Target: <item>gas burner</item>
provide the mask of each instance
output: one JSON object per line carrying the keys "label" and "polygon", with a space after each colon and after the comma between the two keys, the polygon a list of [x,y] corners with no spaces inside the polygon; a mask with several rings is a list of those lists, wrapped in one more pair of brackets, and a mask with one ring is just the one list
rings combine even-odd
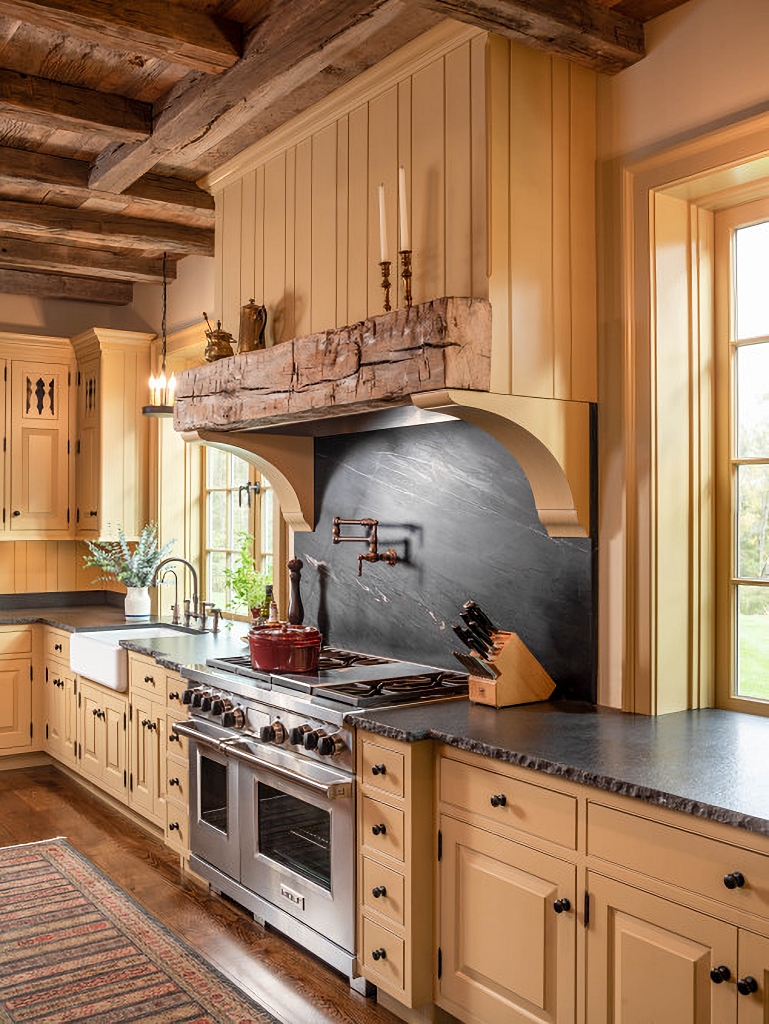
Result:
{"label": "gas burner", "polygon": [[[310,678],[321,672],[358,667],[378,666],[392,663],[392,659],[327,647],[320,650],[317,672],[303,674]],[[208,666],[243,675],[256,680],[264,686],[269,687],[271,672],[255,669],[251,665],[250,654],[208,659]],[[278,680],[282,680],[284,673],[271,673]]]}
{"label": "gas burner", "polygon": [[323,647],[320,652],[318,669],[323,670],[356,666],[380,665],[391,663],[393,659],[328,647]]}
{"label": "gas burner", "polygon": [[321,702],[345,703],[357,707],[381,706],[396,703],[413,703],[432,700],[442,700],[466,696],[468,692],[468,679],[466,675],[451,671],[417,674],[391,679],[385,679],[369,682],[352,682],[314,688],[314,701]]}

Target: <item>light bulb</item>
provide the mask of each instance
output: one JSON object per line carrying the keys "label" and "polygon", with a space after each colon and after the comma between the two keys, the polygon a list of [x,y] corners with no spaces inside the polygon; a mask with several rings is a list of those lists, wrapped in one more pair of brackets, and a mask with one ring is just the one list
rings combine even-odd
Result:
{"label": "light bulb", "polygon": [[153,405],[157,404],[157,390],[158,384],[157,380],[153,374],[151,374],[149,380],[150,400],[150,404]]}

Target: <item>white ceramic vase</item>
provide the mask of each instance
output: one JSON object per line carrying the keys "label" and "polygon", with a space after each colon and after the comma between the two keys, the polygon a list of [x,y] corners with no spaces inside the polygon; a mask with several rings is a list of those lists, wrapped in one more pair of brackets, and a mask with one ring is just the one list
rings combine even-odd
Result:
{"label": "white ceramic vase", "polygon": [[126,619],[148,618],[150,615],[150,604],[149,587],[128,587],[125,599],[125,613]]}

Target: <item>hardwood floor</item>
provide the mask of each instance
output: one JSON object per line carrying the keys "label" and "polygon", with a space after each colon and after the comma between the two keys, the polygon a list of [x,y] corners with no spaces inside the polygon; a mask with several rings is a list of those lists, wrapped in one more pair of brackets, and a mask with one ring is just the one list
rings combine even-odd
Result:
{"label": "hardwood floor", "polygon": [[329,1024],[342,1021],[351,1024],[397,1024],[397,1018],[371,1001],[350,990],[346,980],[275,932],[261,928],[246,911],[227,901],[199,890],[182,876],[177,858],[160,841],[132,823],[53,767],[0,771],[0,847],[63,836],[103,872],[237,984],[286,1024]]}

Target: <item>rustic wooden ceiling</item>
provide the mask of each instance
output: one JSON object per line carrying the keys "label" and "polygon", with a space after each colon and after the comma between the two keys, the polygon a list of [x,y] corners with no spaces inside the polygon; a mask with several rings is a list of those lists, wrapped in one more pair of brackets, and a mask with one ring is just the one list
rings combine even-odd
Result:
{"label": "rustic wooden ceiling", "polygon": [[448,16],[565,56],[607,74],[617,73],[644,56],[643,23],[686,0],[229,0],[20,0],[0,0],[0,292],[118,304],[131,302],[133,282],[161,281],[164,252],[169,280],[175,277],[177,260],[189,254],[214,255],[214,199],[194,183],[282,123]]}

